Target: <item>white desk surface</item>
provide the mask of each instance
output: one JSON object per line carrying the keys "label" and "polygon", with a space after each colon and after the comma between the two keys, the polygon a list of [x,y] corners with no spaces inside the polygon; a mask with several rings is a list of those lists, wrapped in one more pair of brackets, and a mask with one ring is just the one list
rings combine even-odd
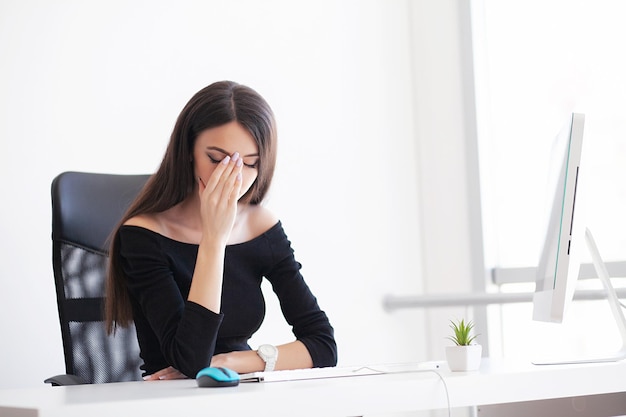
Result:
{"label": "white desk surface", "polygon": [[[198,388],[194,380],[117,383],[63,387],[53,387],[42,384],[40,388],[0,390],[0,417],[108,416],[206,416],[226,412],[232,415],[313,416],[349,416],[377,413],[448,408],[448,400],[442,380],[430,370],[417,373],[391,374],[328,379],[265,383],[249,383],[227,388]],[[451,372],[446,369],[436,371],[445,379],[451,408],[590,395],[618,392],[626,392],[626,362],[574,365],[535,366],[525,362],[521,363],[483,359],[480,370],[475,372]]]}

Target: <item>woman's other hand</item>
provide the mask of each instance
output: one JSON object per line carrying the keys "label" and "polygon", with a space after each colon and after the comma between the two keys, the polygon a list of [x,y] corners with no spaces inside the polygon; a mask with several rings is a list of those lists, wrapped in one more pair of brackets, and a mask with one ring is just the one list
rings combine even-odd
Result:
{"label": "woman's other hand", "polygon": [[170,367],[161,370],[154,373],[143,378],[146,381],[165,380],[182,379],[187,379],[187,376],[186,376],[176,369],[170,366]]}

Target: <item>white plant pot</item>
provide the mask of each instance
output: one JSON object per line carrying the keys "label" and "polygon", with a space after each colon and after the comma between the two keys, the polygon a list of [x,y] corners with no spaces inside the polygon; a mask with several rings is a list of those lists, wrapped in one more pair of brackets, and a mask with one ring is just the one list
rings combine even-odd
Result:
{"label": "white plant pot", "polygon": [[448,365],[451,371],[473,371],[478,370],[481,360],[482,350],[482,346],[477,344],[464,346],[446,346],[445,351]]}

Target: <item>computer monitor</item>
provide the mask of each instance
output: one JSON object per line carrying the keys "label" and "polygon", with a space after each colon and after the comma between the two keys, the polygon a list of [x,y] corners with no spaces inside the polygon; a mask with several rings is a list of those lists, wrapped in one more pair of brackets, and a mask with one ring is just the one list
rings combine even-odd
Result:
{"label": "computer monitor", "polygon": [[576,197],[582,150],[584,124],[585,118],[583,114],[573,113],[556,139],[557,151],[560,155],[560,168],[557,173],[557,180],[554,184],[554,197],[543,247],[537,271],[536,282],[536,287],[533,299],[533,319],[538,321],[557,322],[562,322],[567,306],[571,302],[580,267],[579,252],[581,238],[579,225],[574,223]]}
{"label": "computer monitor", "polygon": [[585,227],[584,219],[579,218],[575,219],[575,209],[579,182],[585,118],[583,114],[573,113],[556,139],[560,147],[561,165],[555,185],[554,198],[536,276],[536,287],[533,299],[533,320],[561,323],[573,298],[579,274],[581,253],[586,248],[591,256],[596,271],[605,288],[609,304],[623,341],[623,347],[613,355],[598,357],[570,358],[555,358],[532,361],[536,364],[555,364],[614,361],[626,358],[626,321],[618,298],[609,278],[607,270],[590,231]]}

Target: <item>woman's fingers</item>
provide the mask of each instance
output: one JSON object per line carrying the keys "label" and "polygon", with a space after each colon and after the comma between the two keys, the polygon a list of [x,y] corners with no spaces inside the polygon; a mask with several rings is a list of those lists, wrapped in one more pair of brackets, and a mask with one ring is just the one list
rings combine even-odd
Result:
{"label": "woman's fingers", "polygon": [[170,366],[170,367],[163,369],[145,377],[143,379],[147,381],[158,380],[184,379],[187,378],[186,376],[176,369]]}
{"label": "woman's fingers", "polygon": [[236,165],[237,160],[240,159],[237,151],[231,156],[227,156],[223,159],[217,165],[206,184],[206,188],[211,192],[215,190],[218,185],[225,180],[225,179],[232,171]]}
{"label": "woman's fingers", "polygon": [[235,203],[239,192],[241,188],[241,184],[243,160],[239,157],[234,163],[234,167],[232,171],[227,176],[223,175],[225,178],[221,188],[221,196],[223,200],[232,203],[233,198],[235,198]]}
{"label": "woman's fingers", "polygon": [[201,176],[197,176],[199,188],[198,186],[199,197],[202,197],[206,189],[209,195],[216,187],[222,175],[227,168],[229,163],[231,160],[231,156],[226,156],[216,167],[206,183]]}
{"label": "woman's fingers", "polygon": [[206,183],[206,187],[203,187],[204,182],[199,182],[200,195],[201,199],[201,208],[204,234],[208,237],[214,238],[226,241],[232,229],[236,215],[237,203],[241,190],[243,161],[238,153],[234,153],[232,157],[226,158],[218,164]]}
{"label": "woman's fingers", "polygon": [[239,172],[236,174],[234,187],[231,191],[229,198],[231,204],[236,204],[239,199],[240,191],[241,193],[242,183],[242,174],[240,169]]}
{"label": "woman's fingers", "polygon": [[233,188],[237,182],[237,178],[241,178],[241,172],[243,164],[243,161],[236,151],[232,156],[224,158],[218,165],[207,182],[205,187],[207,192],[219,201],[220,200],[224,199],[228,200],[231,194]]}

